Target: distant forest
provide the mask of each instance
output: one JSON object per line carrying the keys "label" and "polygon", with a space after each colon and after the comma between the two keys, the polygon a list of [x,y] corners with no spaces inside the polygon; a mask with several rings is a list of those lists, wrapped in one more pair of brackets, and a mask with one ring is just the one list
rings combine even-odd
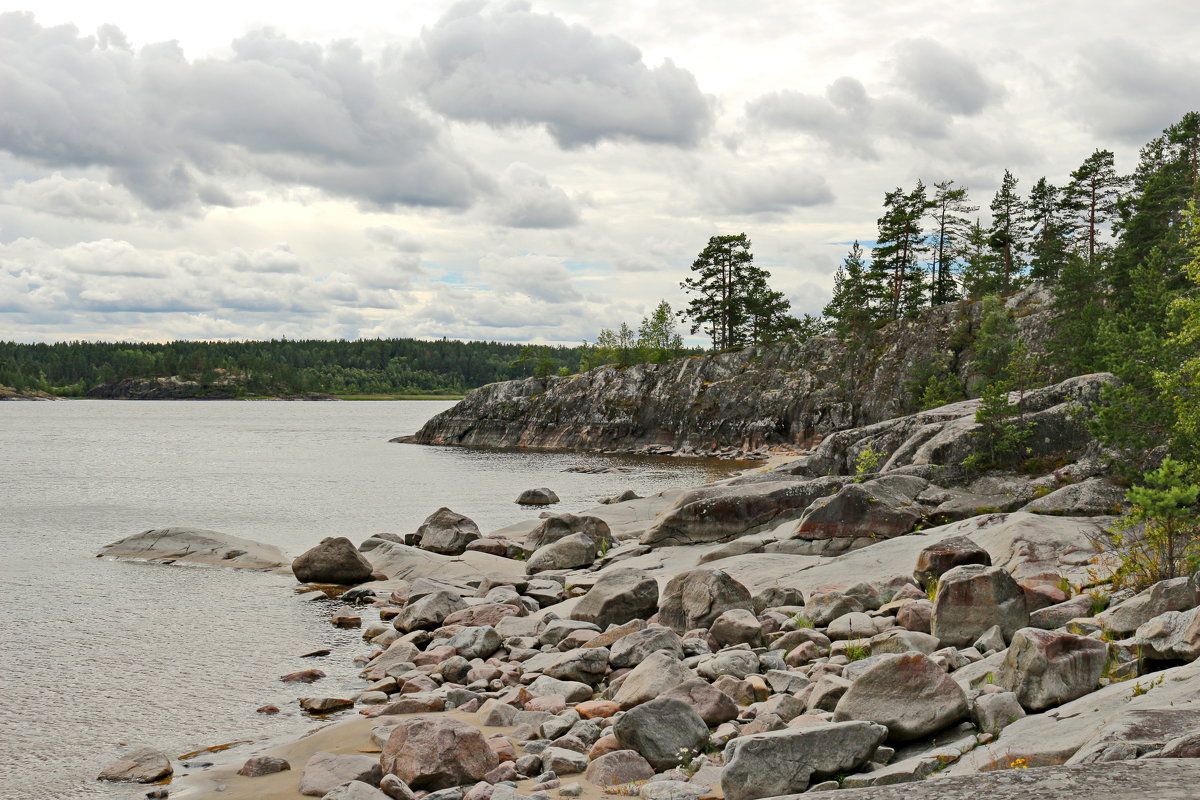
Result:
{"label": "distant forest", "polygon": [[0,384],[22,391],[42,391],[64,396],[82,396],[95,386],[121,380],[178,376],[208,386],[233,387],[239,395],[287,396],[313,392],[340,395],[457,395],[487,383],[559,371],[573,372],[579,367],[580,347],[532,347],[507,343],[475,341],[396,339],[337,341],[281,340],[243,342],[179,341],[164,344],[84,342],[37,344],[0,342]]}

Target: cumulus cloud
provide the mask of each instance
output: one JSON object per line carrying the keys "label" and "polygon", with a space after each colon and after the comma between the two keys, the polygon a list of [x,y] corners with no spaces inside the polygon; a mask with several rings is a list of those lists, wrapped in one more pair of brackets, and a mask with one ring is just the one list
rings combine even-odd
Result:
{"label": "cumulus cloud", "polygon": [[693,75],[668,60],[653,69],[644,63],[640,50],[620,37],[599,35],[581,25],[570,25],[554,15],[534,13],[527,3],[510,3],[496,8],[473,0],[456,5],[422,34],[407,61],[428,104],[437,111],[454,119],[498,126],[543,125],[562,148],[573,148],[609,140],[628,140],[686,146],[696,145],[712,126],[713,113],[709,99],[700,90]]}
{"label": "cumulus cloud", "polygon": [[804,132],[830,146],[835,151],[868,160],[878,159],[877,142],[888,139],[921,145],[949,138],[956,118],[976,116],[1002,96],[1002,88],[986,80],[976,65],[963,56],[929,39],[909,40],[898,45],[894,64],[896,82],[901,91],[890,91],[872,96],[857,78],[842,75],[829,84],[822,96],[787,89],[765,94],[747,103],[746,118],[760,128]]}
{"label": "cumulus cloud", "polygon": [[101,167],[149,207],[157,209],[233,203],[221,184],[222,178],[249,174],[284,184],[307,185],[375,207],[414,206],[465,208],[488,183],[464,158],[452,150],[440,128],[417,112],[396,82],[349,41],[324,46],[293,40],[265,29],[234,40],[232,57],[188,60],[176,43],[152,44],[134,53],[118,30],[107,26],[98,37],[83,36],[72,26],[42,27],[28,13],[0,13],[0,96],[5,97],[0,120],[0,149],[33,163],[59,169]]}
{"label": "cumulus cloud", "polygon": [[506,169],[501,178],[492,217],[501,225],[518,228],[565,228],[578,224],[580,217],[576,203],[561,188],[551,185],[546,176],[521,162],[514,162]]}
{"label": "cumulus cloud", "polygon": [[719,174],[705,192],[705,204],[722,212],[747,215],[786,212],[799,208],[831,203],[834,199],[833,192],[824,178],[812,171],[801,167],[777,168],[771,167]]}
{"label": "cumulus cloud", "polygon": [[930,106],[950,114],[969,116],[975,116],[1002,94],[1001,89],[987,80],[976,64],[964,55],[951,50],[942,44],[929,38],[907,40],[899,45],[895,64],[897,77],[901,85]]}
{"label": "cumulus cloud", "polygon": [[560,258],[540,255],[505,256],[490,254],[480,259],[483,279],[491,289],[502,295],[519,295],[549,303],[563,303],[577,301],[583,298],[573,284],[571,273]]}
{"label": "cumulus cloud", "polygon": [[132,199],[128,192],[118,187],[85,178],[68,178],[56,171],[52,176],[31,181],[19,180],[0,196],[4,202],[42,213],[67,218],[89,219],[101,222],[126,223],[133,221],[135,217],[131,209]]}

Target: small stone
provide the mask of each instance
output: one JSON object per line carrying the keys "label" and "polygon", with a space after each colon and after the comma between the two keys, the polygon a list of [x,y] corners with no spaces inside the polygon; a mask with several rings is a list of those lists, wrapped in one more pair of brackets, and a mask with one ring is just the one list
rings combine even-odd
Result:
{"label": "small stone", "polygon": [[266,756],[249,758],[238,771],[237,774],[248,777],[256,777],[290,770],[292,765],[286,760],[281,758]]}
{"label": "small stone", "polygon": [[327,676],[326,673],[318,669],[309,669],[292,673],[285,675],[280,678],[281,682],[297,682],[309,684]]}

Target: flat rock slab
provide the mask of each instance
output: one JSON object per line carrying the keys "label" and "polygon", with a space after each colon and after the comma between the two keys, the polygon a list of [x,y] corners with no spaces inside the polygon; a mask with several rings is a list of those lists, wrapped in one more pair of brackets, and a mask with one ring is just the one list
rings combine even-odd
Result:
{"label": "flat rock slab", "polygon": [[191,564],[249,569],[272,569],[291,562],[284,552],[275,546],[215,531],[186,527],[170,527],[148,530],[106,545],[100,549],[99,556],[167,563]]}
{"label": "flat rock slab", "polygon": [[[845,790],[836,793],[837,800],[977,800],[985,797],[989,800],[1096,800],[1191,800],[1197,796],[1197,783],[1200,779],[1200,759],[1149,759],[1134,761],[1112,762],[1087,766],[997,770],[979,774],[934,779],[901,785]],[[802,795],[784,796],[798,800]]]}

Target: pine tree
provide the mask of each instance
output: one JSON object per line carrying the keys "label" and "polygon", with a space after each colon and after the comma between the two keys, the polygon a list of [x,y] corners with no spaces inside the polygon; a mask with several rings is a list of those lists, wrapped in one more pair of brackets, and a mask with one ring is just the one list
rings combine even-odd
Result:
{"label": "pine tree", "polygon": [[841,339],[859,338],[871,327],[872,317],[870,309],[871,291],[867,281],[868,269],[861,246],[856,240],[835,274],[833,296],[823,312],[825,317],[831,320],[833,328]]}
{"label": "pine tree", "polygon": [[680,285],[684,291],[700,295],[689,301],[686,311],[680,313],[692,321],[691,332],[696,333],[702,330],[709,336],[715,349],[721,350],[744,343],[747,320],[743,294],[748,272],[753,262],[749,238],[743,233],[736,235],[721,235],[710,237],[708,244],[697,257],[691,268],[698,276],[685,279]]}
{"label": "pine tree", "polygon": [[1030,277],[1036,280],[1055,281],[1067,258],[1073,229],[1065,208],[1062,190],[1041,177],[1031,190],[1027,201],[1024,222],[1030,234],[1029,250],[1030,260]]}
{"label": "pine tree", "polygon": [[978,207],[967,204],[967,189],[954,186],[953,180],[934,183],[934,194],[929,203],[929,215],[933,222],[934,229],[929,238],[932,251],[930,270],[930,305],[936,305],[956,299],[959,295],[955,274],[955,266],[959,260],[963,246],[969,234],[970,222],[964,215],[977,211]]}
{"label": "pine tree", "polygon": [[1106,150],[1096,150],[1081,166],[1071,173],[1071,179],[1064,192],[1064,206],[1073,215],[1075,225],[1080,232],[1081,244],[1089,264],[1095,264],[1101,244],[1100,237],[1101,228],[1113,220],[1122,188],[1126,185],[1126,180],[1116,174],[1113,152]]}
{"label": "pine tree", "polygon": [[988,232],[978,219],[968,228],[963,244],[962,258],[963,262],[961,277],[963,295],[971,300],[978,300],[1001,291],[998,266],[999,260],[997,255],[990,245]]}
{"label": "pine tree", "polygon": [[1054,285],[1054,297],[1052,308],[1056,312],[1052,335],[1046,346],[1061,378],[1102,370],[1105,359],[1105,347],[1099,334],[1105,315],[1104,302],[1106,294],[1101,270],[1081,254],[1072,254],[1067,257]]}
{"label": "pine tree", "polygon": [[999,255],[999,292],[1005,295],[1019,288],[1022,282],[1024,267],[1021,259],[1026,235],[1023,221],[1024,215],[1024,205],[1016,191],[1017,179],[1006,169],[1000,188],[991,201],[992,224],[989,233],[989,244]]}
{"label": "pine tree", "polygon": [[872,261],[868,281],[875,294],[875,310],[880,319],[889,321],[913,314],[923,305],[925,294],[924,273],[920,261],[928,248],[921,221],[929,207],[924,184],[918,180],[916,187],[906,194],[900,187],[885,195],[883,215],[878,219],[877,245],[872,249]]}

